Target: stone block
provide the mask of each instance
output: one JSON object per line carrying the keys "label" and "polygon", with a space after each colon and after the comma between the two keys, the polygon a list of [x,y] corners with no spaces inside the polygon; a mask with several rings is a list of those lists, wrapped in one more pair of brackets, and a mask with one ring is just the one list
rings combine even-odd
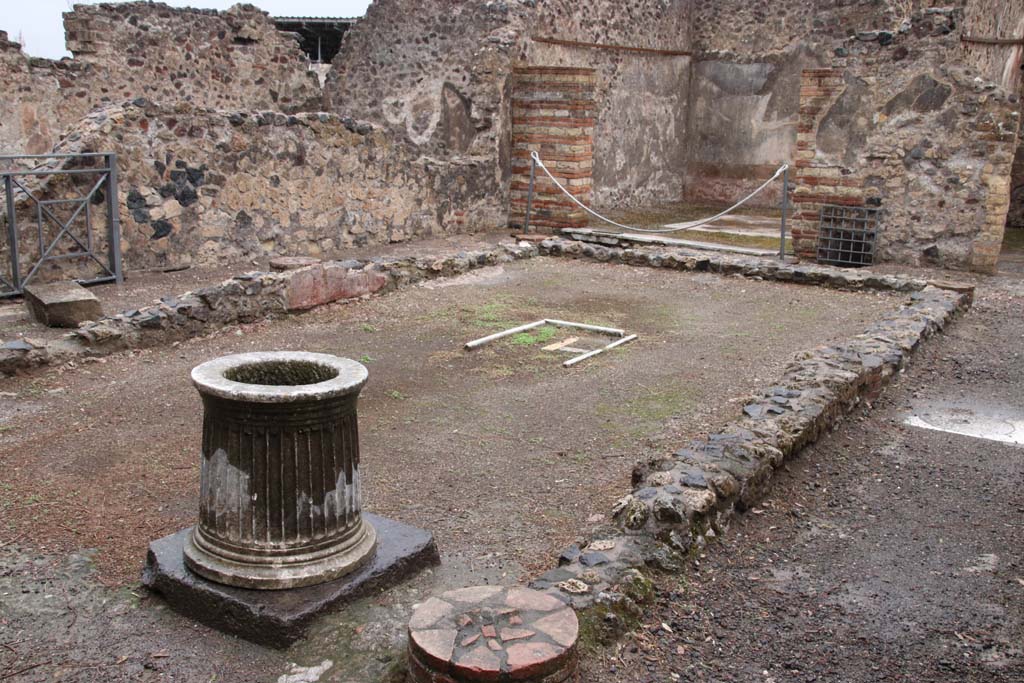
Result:
{"label": "stone block", "polygon": [[288,283],[286,294],[286,306],[289,311],[306,310],[335,301],[357,297],[376,292],[384,287],[388,279],[384,272],[366,270],[354,271],[338,263],[327,263],[295,271]]}
{"label": "stone block", "polygon": [[190,528],[160,539],[150,544],[142,579],[146,587],[163,596],[171,608],[191,619],[264,646],[282,649],[301,639],[318,616],[345,603],[396,584],[431,566],[439,564],[440,558],[432,536],[428,531],[364,512],[363,517],[377,531],[378,545],[373,559],[351,574],[331,582],[289,590],[256,590],[227,586],[204,579],[190,571],[184,564],[183,549]]}
{"label": "stone block", "polygon": [[33,319],[50,327],[76,328],[84,321],[99,319],[103,314],[100,301],[96,296],[75,281],[40,284],[32,284],[25,287],[24,295],[26,305]]}

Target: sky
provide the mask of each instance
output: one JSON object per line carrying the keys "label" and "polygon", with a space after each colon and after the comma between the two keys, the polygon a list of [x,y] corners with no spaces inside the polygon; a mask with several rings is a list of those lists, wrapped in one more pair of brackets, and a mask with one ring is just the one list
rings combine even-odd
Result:
{"label": "sky", "polygon": [[[0,30],[7,30],[10,40],[22,42],[24,51],[31,56],[44,57],[55,59],[70,55],[65,49],[62,13],[70,10],[73,4],[96,4],[107,0],[0,0]],[[274,16],[318,16],[351,17],[362,16],[365,12],[370,0],[247,0]],[[162,0],[170,6],[205,8],[225,10],[241,0]]]}

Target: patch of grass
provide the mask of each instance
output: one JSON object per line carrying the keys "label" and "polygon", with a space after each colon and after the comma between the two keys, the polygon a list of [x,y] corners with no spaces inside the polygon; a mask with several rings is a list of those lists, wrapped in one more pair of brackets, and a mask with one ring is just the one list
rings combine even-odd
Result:
{"label": "patch of grass", "polygon": [[694,398],[691,392],[684,388],[674,388],[641,394],[625,405],[628,415],[634,419],[652,422],[665,420],[682,412],[694,402]]}
{"label": "patch of grass", "polygon": [[[672,234],[671,237],[687,240],[753,248],[777,250],[779,246],[778,238],[753,234],[749,235],[740,235],[722,232],[714,233],[689,230]],[[786,238],[786,252],[792,252],[793,248],[792,239]]]}
{"label": "patch of grass", "polygon": [[368,354],[364,354],[359,358],[359,362],[365,364],[373,362],[375,359],[369,355]]}
{"label": "patch of grass", "polygon": [[529,346],[548,342],[556,336],[558,330],[555,326],[549,325],[545,325],[540,327],[513,335],[509,341],[512,345],[523,346]]}
{"label": "patch of grass", "polygon": [[615,446],[628,444],[643,436],[654,433],[671,418],[681,414],[693,405],[698,399],[698,393],[690,387],[673,386],[668,388],[642,390],[632,398],[620,403],[601,403],[596,408],[597,414],[604,418],[603,428],[617,435],[612,441]]}
{"label": "patch of grass", "polygon": [[389,397],[395,400],[403,400],[408,397],[398,390],[393,390],[387,393]]}
{"label": "patch of grass", "polygon": [[368,323],[364,323],[360,325],[360,329],[365,332],[374,333],[378,330],[374,326]]}

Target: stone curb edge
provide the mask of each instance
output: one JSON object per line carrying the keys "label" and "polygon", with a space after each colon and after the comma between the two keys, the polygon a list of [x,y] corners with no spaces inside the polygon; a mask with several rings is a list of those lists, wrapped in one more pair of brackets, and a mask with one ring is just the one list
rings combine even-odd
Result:
{"label": "stone curb edge", "polygon": [[239,275],[218,284],[174,297],[165,297],[158,303],[84,323],[79,328],[45,344],[18,340],[0,344],[0,373],[9,375],[30,368],[104,356],[124,350],[151,347],[198,336],[228,325],[253,322],[275,315],[294,314],[332,303],[396,290],[424,280],[454,276],[478,268],[537,256],[538,251],[535,245],[504,243],[489,249],[412,257],[379,257],[364,261],[330,261],[283,272],[250,272]]}
{"label": "stone curb edge", "polygon": [[724,532],[732,515],[750,509],[767,493],[773,473],[784,461],[832,429],[845,415],[863,403],[869,405],[898,374],[921,342],[936,333],[973,302],[973,288],[957,286],[947,289],[904,276],[885,276],[814,265],[788,265],[755,258],[671,248],[633,249],[599,246],[555,238],[540,242],[541,255],[574,257],[633,265],[742,275],[747,277],[855,289],[887,289],[910,293],[910,301],[839,345],[821,347],[795,355],[777,382],[744,406],[741,416],[714,435],[691,442],[671,455],[635,466],[631,491],[611,509],[612,523],[594,532],[588,544],[568,547],[559,558],[559,567],[542,573],[529,586],[552,593],[581,612],[581,621],[590,613],[597,628],[613,639],[643,614],[638,604],[653,597],[653,583],[640,571],[646,567],[680,573],[687,553],[705,548],[707,540]]}

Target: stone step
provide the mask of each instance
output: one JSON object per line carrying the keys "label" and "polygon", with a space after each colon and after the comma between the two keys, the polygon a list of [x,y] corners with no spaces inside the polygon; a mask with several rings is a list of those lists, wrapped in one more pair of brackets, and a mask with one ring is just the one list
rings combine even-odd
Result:
{"label": "stone step", "polygon": [[33,319],[49,327],[77,328],[82,322],[98,319],[103,316],[102,307],[98,298],[85,288],[73,281],[26,285],[24,289],[25,303]]}
{"label": "stone step", "polygon": [[670,246],[676,246],[713,251],[743,254],[757,256],[777,256],[778,250],[738,246],[734,245],[681,239],[632,233],[615,233],[598,231],[588,228],[583,229],[564,229],[560,232],[573,239],[613,246],[625,246],[631,244]]}

